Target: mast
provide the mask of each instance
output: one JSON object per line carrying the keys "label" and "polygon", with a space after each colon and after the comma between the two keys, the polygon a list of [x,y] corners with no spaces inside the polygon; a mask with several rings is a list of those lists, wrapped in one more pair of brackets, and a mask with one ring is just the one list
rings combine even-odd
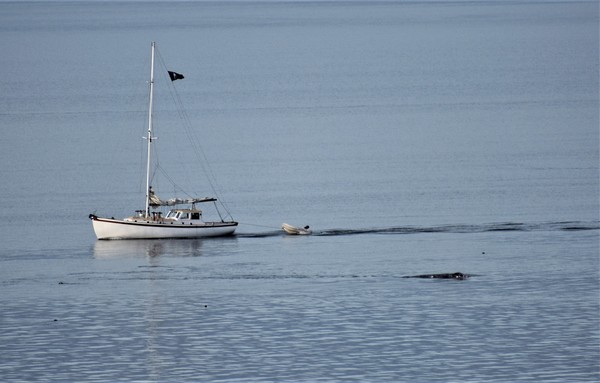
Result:
{"label": "mast", "polygon": [[146,188],[145,211],[145,216],[148,217],[150,216],[150,175],[151,153],[151,144],[153,139],[152,134],[152,116],[154,81],[154,69],[155,47],[155,42],[151,42],[151,67],[150,71],[149,94],[148,122],[147,141],[147,161]]}

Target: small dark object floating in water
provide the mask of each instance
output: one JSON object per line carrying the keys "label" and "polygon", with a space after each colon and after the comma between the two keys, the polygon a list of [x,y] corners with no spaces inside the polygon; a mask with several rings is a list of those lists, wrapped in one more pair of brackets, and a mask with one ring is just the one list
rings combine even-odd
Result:
{"label": "small dark object floating in water", "polygon": [[470,276],[466,274],[460,272],[456,272],[454,273],[432,274],[428,274],[409,276],[403,277],[406,278],[417,278],[438,279],[449,279],[464,280],[469,278]]}

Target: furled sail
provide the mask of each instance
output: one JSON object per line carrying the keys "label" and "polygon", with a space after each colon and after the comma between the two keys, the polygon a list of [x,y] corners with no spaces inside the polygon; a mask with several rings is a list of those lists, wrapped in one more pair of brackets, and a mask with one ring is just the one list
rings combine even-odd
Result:
{"label": "furled sail", "polygon": [[216,198],[207,197],[199,198],[189,198],[185,199],[179,198],[173,198],[166,200],[162,200],[151,190],[149,200],[150,202],[150,206],[154,207],[163,206],[171,206],[185,204],[191,204],[216,201]]}
{"label": "furled sail", "polygon": [[162,204],[162,202],[158,196],[157,197],[151,189],[150,191],[149,202],[150,206],[156,207],[157,206],[161,206]]}

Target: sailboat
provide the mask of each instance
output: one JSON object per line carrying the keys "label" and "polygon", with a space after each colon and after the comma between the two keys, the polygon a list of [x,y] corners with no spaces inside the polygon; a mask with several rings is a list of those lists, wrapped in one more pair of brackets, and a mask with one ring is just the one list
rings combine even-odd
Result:
{"label": "sailboat", "polygon": [[[146,138],[147,142],[145,210],[137,210],[135,215],[121,219],[99,217],[95,214],[89,214],[97,239],[149,239],[172,238],[197,238],[233,235],[239,223],[232,220],[226,221],[222,218],[218,221],[203,221],[202,211],[196,205],[211,202],[216,203],[217,199],[212,197],[194,198],[174,198],[162,201],[154,192],[151,183],[151,158],[154,139],[152,129],[154,81],[154,70],[156,43],[152,41],[151,48],[151,57],[149,91],[148,129]],[[174,207],[165,215],[156,209],[167,206]],[[172,80],[182,78],[178,73],[168,72]],[[179,205],[187,205],[183,209]]]}

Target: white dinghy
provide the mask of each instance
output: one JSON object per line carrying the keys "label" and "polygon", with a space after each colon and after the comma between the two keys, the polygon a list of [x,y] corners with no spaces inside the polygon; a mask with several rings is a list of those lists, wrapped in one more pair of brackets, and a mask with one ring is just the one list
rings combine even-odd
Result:
{"label": "white dinghy", "polygon": [[284,223],[282,224],[282,228],[287,234],[294,235],[308,235],[312,234],[312,231],[308,225],[302,228],[290,225],[291,224]]}
{"label": "white dinghy", "polygon": [[[154,82],[155,45],[154,41],[151,45],[151,63],[149,89],[148,129],[147,134],[147,156],[145,206],[144,210],[137,210],[135,215],[124,219],[102,218],[94,214],[89,214],[97,239],[146,239],[169,238],[197,238],[232,235],[239,223],[232,220],[225,221],[221,216],[221,221],[203,221],[202,212],[195,204],[214,202],[217,212],[221,215],[216,204],[217,199],[212,197],[162,200],[155,195],[151,185],[151,159],[152,145],[155,138],[152,133],[153,128],[152,117]],[[189,205],[185,208],[175,208],[171,210],[164,216],[162,211],[157,210],[163,206]],[[169,76],[172,81],[183,79],[183,75],[169,71]]]}

